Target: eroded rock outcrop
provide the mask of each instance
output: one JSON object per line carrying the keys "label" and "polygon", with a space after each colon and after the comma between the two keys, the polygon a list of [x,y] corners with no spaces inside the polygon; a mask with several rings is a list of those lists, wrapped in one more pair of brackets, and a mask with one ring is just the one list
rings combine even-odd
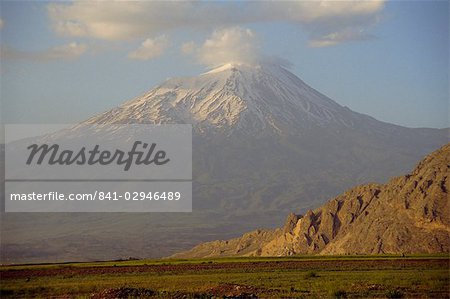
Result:
{"label": "eroded rock outcrop", "polygon": [[304,216],[290,213],[283,228],[272,230],[259,230],[245,234],[242,237],[226,241],[217,241],[200,244],[189,251],[175,255],[177,257],[245,256],[283,256],[299,254],[368,254],[391,253],[425,253],[450,252],[450,206],[449,202],[450,182],[450,143],[440,149],[424,158],[410,174],[392,179],[386,184],[369,184],[355,187],[338,196],[315,210],[309,210]]}

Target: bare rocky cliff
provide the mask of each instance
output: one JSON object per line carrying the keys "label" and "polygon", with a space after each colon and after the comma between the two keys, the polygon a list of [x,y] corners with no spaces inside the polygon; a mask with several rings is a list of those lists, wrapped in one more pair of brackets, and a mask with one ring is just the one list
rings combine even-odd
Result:
{"label": "bare rocky cliff", "polygon": [[370,254],[393,253],[426,253],[449,252],[450,246],[450,206],[449,202],[450,182],[450,143],[440,149],[425,157],[410,174],[392,179],[386,184],[367,184],[353,188],[331,200],[321,207],[314,210],[310,210],[304,215],[290,214],[283,228],[272,230],[259,230],[245,234],[242,237],[226,241],[217,241],[200,244],[189,251],[177,254],[174,257],[251,256],[283,256],[299,254]]}

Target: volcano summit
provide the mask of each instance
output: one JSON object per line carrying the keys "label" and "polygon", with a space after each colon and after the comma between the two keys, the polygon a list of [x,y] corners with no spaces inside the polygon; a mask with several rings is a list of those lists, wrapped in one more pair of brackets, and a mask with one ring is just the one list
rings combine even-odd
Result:
{"label": "volcano summit", "polygon": [[194,124],[198,131],[215,130],[231,132],[238,131],[245,134],[260,135],[271,132],[278,134],[298,133],[316,127],[323,127],[356,128],[363,124],[370,125],[374,123],[373,118],[353,112],[349,109],[338,104],[307,85],[300,79],[286,69],[278,65],[268,64],[251,65],[243,64],[227,64],[193,78],[170,79],[142,96],[132,100],[118,107],[93,118],[88,121],[94,123],[187,123]]}

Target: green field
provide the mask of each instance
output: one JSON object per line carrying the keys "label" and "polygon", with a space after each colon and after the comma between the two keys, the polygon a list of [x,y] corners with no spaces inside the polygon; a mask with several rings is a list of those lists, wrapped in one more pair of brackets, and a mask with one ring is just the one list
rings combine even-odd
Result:
{"label": "green field", "polygon": [[369,297],[382,298],[449,298],[449,256],[415,256],[403,257],[387,256],[336,256],[332,257],[306,256],[275,258],[234,258],[179,260],[144,260],[79,263],[1,266],[1,298],[74,298],[256,298],[365,298]]}

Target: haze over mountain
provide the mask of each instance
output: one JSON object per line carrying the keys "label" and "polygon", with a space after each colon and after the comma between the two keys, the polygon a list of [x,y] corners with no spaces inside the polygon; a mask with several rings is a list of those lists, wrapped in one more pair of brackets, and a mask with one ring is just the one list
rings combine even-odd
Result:
{"label": "haze over mountain", "polygon": [[391,177],[406,172],[425,154],[448,142],[448,129],[413,129],[381,122],[369,116],[355,112],[338,104],[312,88],[281,65],[263,64],[228,64],[195,77],[170,79],[143,95],[101,114],[95,116],[80,124],[175,123],[193,123],[193,214],[74,214],[56,215],[48,214],[18,215],[6,214],[2,219],[2,259],[25,261],[99,259],[108,259],[126,256],[149,257],[164,256],[187,249],[202,241],[232,237],[258,227],[275,227],[289,211],[304,211],[318,205],[354,185],[374,181],[384,182]]}
{"label": "haze over mountain", "polygon": [[386,184],[369,184],[355,187],[336,197],[317,209],[309,210],[303,215],[289,214],[284,227],[272,230],[259,230],[244,234],[242,237],[225,241],[217,241],[201,244],[188,251],[174,255],[175,258],[221,257],[228,256],[285,256],[299,254],[372,254],[427,253],[450,252],[450,143],[424,158],[410,174],[392,179]]}

